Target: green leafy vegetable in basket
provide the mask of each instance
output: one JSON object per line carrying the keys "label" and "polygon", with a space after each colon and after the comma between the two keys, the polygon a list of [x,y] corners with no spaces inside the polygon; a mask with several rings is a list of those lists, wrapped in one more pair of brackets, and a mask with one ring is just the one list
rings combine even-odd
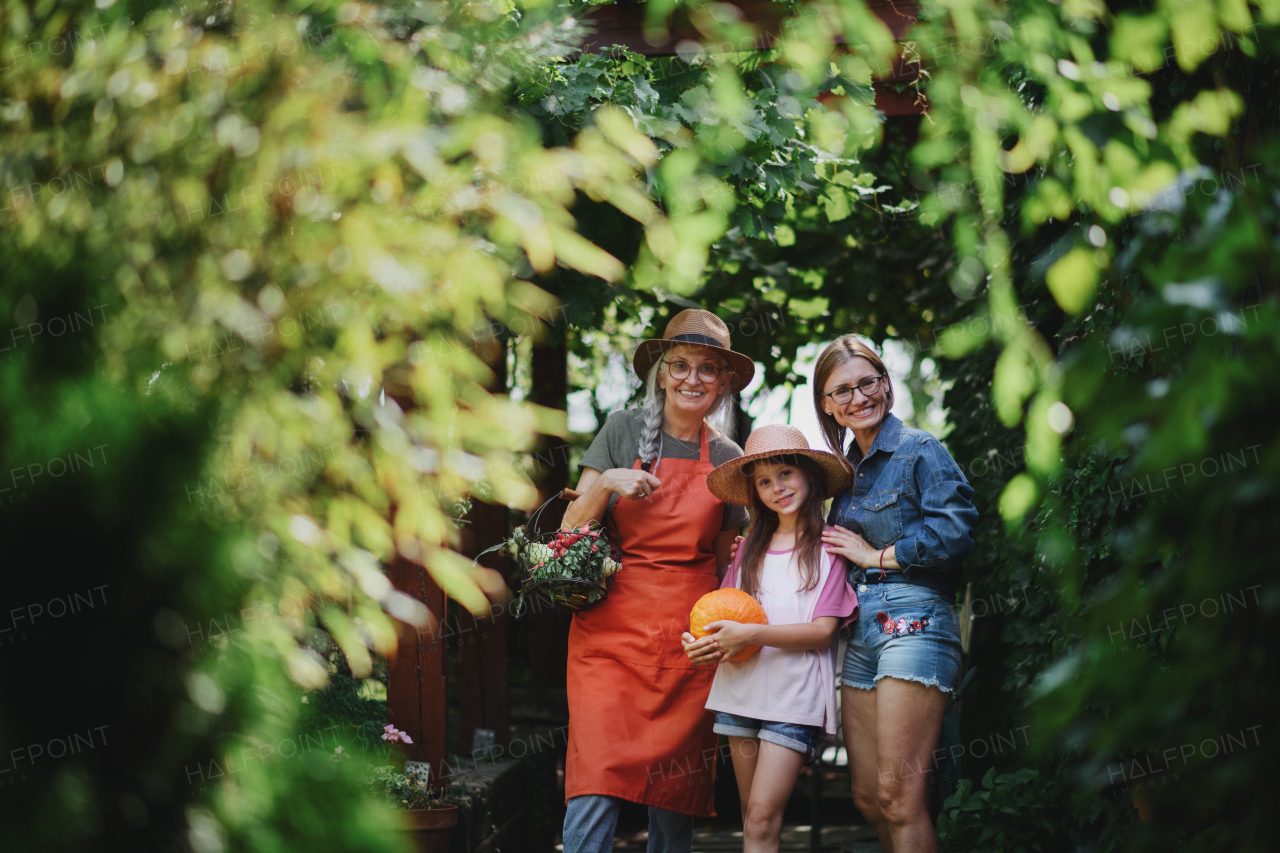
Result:
{"label": "green leafy vegetable in basket", "polygon": [[548,599],[556,609],[578,612],[602,601],[607,595],[609,583],[621,564],[613,559],[610,542],[606,530],[597,522],[591,522],[576,530],[564,530],[529,539],[523,527],[517,528],[503,547],[504,552],[515,558],[522,570],[522,584],[514,609],[517,616],[523,614],[529,598],[540,597]]}

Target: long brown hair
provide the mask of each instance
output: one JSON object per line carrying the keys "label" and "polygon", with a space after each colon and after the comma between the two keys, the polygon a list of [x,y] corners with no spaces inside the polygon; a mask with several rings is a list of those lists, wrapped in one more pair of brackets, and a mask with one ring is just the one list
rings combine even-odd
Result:
{"label": "long brown hair", "polygon": [[821,561],[825,553],[822,546],[824,490],[824,476],[818,464],[809,457],[801,454],[783,454],[745,464],[741,472],[751,483],[748,490],[751,527],[747,537],[741,545],[741,559],[739,567],[739,588],[757,598],[761,573],[766,552],[780,523],[777,513],[764,505],[754,484],[754,471],[756,464],[767,463],[791,465],[800,470],[808,482],[808,493],[798,512],[795,541],[795,551],[803,585],[799,591],[810,591],[818,584],[821,572]]}
{"label": "long brown hair", "polygon": [[885,418],[892,408],[894,399],[892,383],[884,363],[872,349],[854,335],[845,335],[836,339],[823,350],[816,364],[812,384],[817,420],[827,444],[845,466],[849,467],[844,448],[846,428],[840,425],[832,415],[826,413],[823,407],[823,396],[827,379],[834,370],[854,358],[862,358],[868,361],[882,377],[886,403]]}

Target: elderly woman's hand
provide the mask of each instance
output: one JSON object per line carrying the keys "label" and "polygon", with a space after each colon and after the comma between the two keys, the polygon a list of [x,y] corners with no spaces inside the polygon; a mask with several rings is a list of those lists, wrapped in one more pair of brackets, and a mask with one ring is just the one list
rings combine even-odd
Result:
{"label": "elderly woman's hand", "polygon": [[[844,557],[853,564],[865,568],[880,568],[881,552],[872,548],[860,535],[842,527],[837,526],[822,533],[825,550],[829,553],[834,553]],[[886,553],[885,568],[897,568],[896,564],[892,564]]]}
{"label": "elderly woman's hand", "polygon": [[614,468],[604,471],[601,477],[601,482],[604,487],[622,497],[634,500],[649,497],[662,484],[659,479],[646,471],[635,469]]}

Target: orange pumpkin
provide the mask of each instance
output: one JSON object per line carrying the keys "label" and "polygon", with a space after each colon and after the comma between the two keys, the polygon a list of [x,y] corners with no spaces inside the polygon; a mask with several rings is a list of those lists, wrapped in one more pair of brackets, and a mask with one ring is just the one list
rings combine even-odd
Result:
{"label": "orange pumpkin", "polygon": [[[710,634],[704,626],[717,621],[730,621],[755,624],[769,624],[764,609],[755,598],[737,588],[724,588],[704,595],[696,603],[690,615],[690,633],[698,640]],[[762,648],[758,645],[745,646],[729,662],[742,662],[752,659]]]}

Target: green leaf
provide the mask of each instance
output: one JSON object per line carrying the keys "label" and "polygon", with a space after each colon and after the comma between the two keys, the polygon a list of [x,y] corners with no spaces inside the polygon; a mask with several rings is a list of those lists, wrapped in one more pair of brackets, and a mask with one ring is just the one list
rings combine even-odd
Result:
{"label": "green leaf", "polygon": [[1005,348],[996,364],[992,382],[992,393],[998,416],[1003,424],[1012,427],[1021,421],[1023,404],[1034,389],[1036,378],[1030,358],[1025,349],[1018,343],[1012,343]]}
{"label": "green leaf", "polygon": [[991,324],[986,314],[978,314],[968,320],[949,326],[938,336],[937,345],[940,352],[947,358],[958,359],[975,351],[989,340]]}
{"label": "green leaf", "polygon": [[828,185],[821,197],[825,215],[829,222],[837,222],[847,218],[852,213],[853,209],[849,194],[843,190],[833,185]]}
{"label": "green leaf", "polygon": [[1046,281],[1051,292],[1060,306],[1070,314],[1077,315],[1083,312],[1090,304],[1098,283],[1099,269],[1094,259],[1092,250],[1077,246],[1056,262],[1047,272]]}
{"label": "green leaf", "polygon": [[1008,483],[1001,494],[999,501],[999,511],[1006,524],[1012,525],[1018,523],[1034,505],[1038,496],[1038,491],[1035,481],[1030,475],[1024,473],[1016,476]]}
{"label": "green leaf", "polygon": [[1162,50],[1167,38],[1168,26],[1165,18],[1158,14],[1138,15],[1122,14],[1117,17],[1115,27],[1110,38],[1110,45],[1113,56],[1118,59],[1130,62],[1137,70],[1146,73],[1159,69],[1165,62]]}
{"label": "green leaf", "polygon": [[1061,466],[1062,435],[1051,426],[1049,415],[1055,403],[1060,403],[1059,396],[1056,390],[1045,389],[1037,395],[1028,412],[1026,424],[1026,455],[1027,467],[1041,478],[1046,480],[1058,471]]}
{"label": "green leaf", "polygon": [[789,307],[796,316],[803,320],[810,320],[821,316],[827,313],[829,305],[829,298],[819,296],[806,300],[792,299],[789,303]]}
{"label": "green leaf", "polygon": [[[1171,17],[1172,40],[1179,66],[1186,71],[1192,71],[1223,47],[1219,39],[1220,31],[1213,4],[1205,2],[1188,2],[1184,0],[1165,0],[1162,4]],[[1207,51],[1202,47],[1206,42],[1210,46]]]}

